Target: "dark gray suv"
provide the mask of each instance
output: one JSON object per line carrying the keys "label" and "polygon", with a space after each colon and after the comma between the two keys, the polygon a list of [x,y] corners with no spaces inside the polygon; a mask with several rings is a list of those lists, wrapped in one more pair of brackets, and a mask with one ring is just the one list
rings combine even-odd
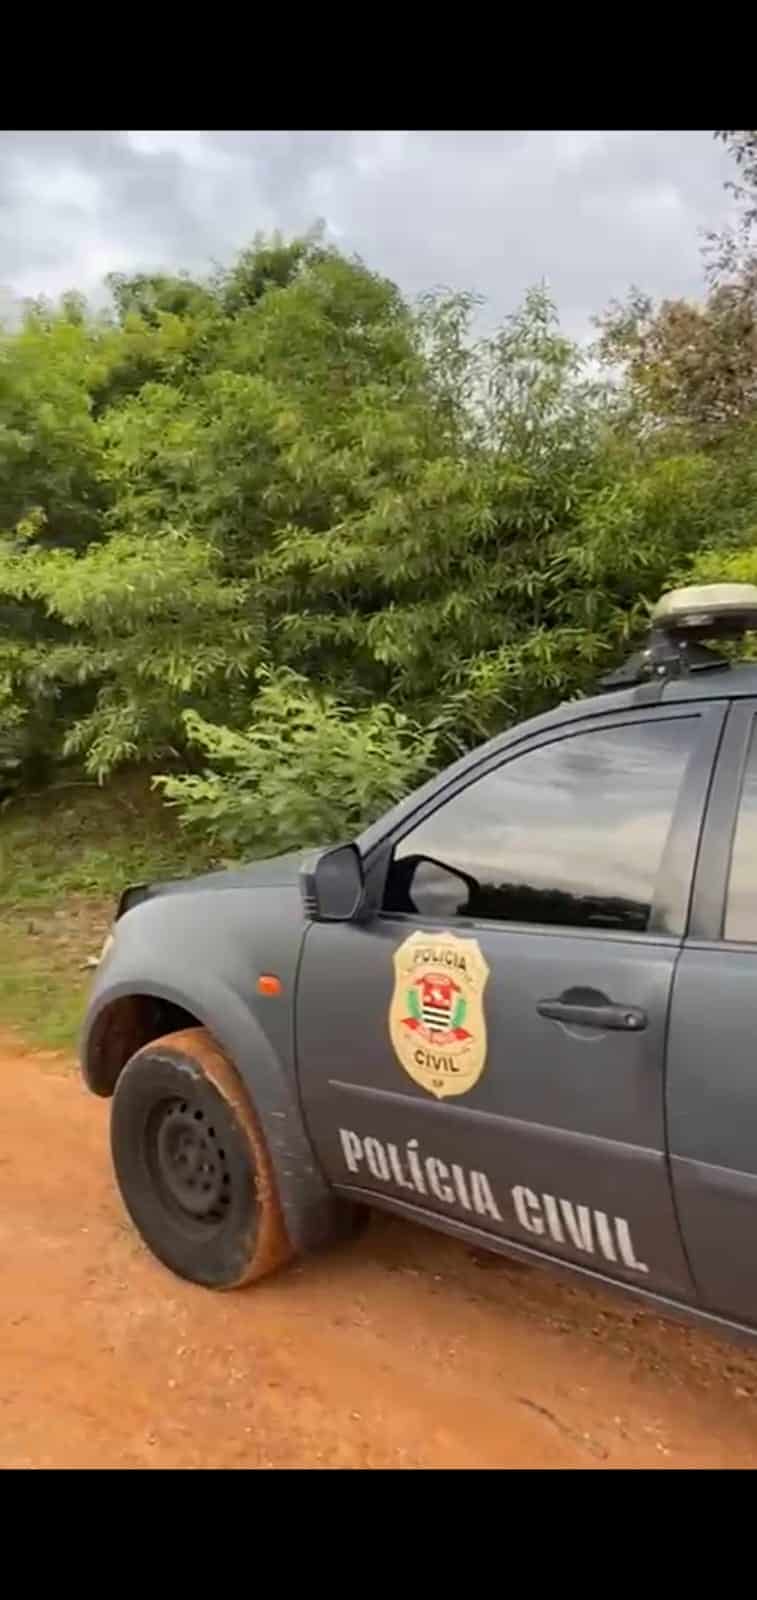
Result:
{"label": "dark gray suv", "polygon": [[733,1329],[757,1330],[757,1008],[757,666],[731,666],[701,642],[757,626],[757,589],[721,585],[668,595],[655,612],[647,645],[600,696],[566,705],[495,737],[405,800],[351,844],[125,892],[94,983],[81,1045],[85,1079],[93,1092],[112,1097],[112,1148],[117,1179],[128,1211],[152,1251],[175,1272],[212,1287],[233,1287],[354,1230],[371,1206],[379,1206],[495,1251],[562,1267]]}

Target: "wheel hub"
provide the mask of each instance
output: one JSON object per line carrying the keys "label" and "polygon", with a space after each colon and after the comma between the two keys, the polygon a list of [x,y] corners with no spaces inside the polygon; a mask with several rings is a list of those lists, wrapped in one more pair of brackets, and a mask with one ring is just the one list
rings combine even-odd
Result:
{"label": "wheel hub", "polygon": [[155,1156],[158,1175],[173,1202],[192,1217],[213,1222],[221,1220],[230,1198],[230,1182],[225,1153],[219,1144],[216,1132],[203,1111],[186,1102],[172,1101],[163,1107],[155,1132]]}

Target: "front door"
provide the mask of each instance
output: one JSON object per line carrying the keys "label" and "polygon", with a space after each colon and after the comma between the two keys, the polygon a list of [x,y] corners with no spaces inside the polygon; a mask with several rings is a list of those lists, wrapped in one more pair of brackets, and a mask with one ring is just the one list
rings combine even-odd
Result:
{"label": "front door", "polygon": [[692,1292],[670,1192],[665,1149],[663,1070],[669,998],[687,910],[692,867],[723,707],[656,708],[584,719],[500,755],[381,846],[386,864],[380,909],[366,924],[313,924],[306,935],[299,981],[297,1040],[307,1118],[319,1157],[334,1183],[347,1193],[445,1219],[447,1227],[505,1239],[683,1298]]}

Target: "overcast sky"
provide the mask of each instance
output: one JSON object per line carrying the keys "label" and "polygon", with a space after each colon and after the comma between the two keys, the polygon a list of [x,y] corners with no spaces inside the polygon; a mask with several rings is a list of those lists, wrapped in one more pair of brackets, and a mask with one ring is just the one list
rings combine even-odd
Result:
{"label": "overcast sky", "polygon": [[733,164],[710,132],[284,132],[20,132],[0,133],[0,289],[15,296],[54,295],[71,286],[93,292],[107,271],[167,267],[201,271],[230,260],[258,229],[298,233],[322,218],[333,241],[390,276],[409,294],[441,285],[474,290],[486,296],[492,321],[512,311],[531,282],[547,278],[567,330],[582,337],[590,331],[590,317],[634,283],[656,296],[696,295],[702,291],[701,229],[721,224],[732,210],[722,184]]}

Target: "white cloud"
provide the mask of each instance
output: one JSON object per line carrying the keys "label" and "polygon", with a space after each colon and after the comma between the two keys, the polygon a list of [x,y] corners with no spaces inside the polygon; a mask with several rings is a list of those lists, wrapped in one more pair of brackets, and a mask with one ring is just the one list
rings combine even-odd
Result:
{"label": "white cloud", "polygon": [[730,208],[722,180],[731,173],[728,154],[706,131],[307,131],[139,130],[124,132],[11,132],[0,134],[0,285],[18,294],[57,293],[72,286],[94,291],[105,272],[165,266],[203,272],[215,261],[227,261],[259,230],[303,231],[321,216],[332,239],[390,276],[409,294],[440,284],[477,290],[488,300],[488,323],[512,311],[530,283],[547,278],[569,331],[582,336],[589,332],[591,316],[635,282],[656,296],[695,295],[702,291],[701,231],[722,223]]}

